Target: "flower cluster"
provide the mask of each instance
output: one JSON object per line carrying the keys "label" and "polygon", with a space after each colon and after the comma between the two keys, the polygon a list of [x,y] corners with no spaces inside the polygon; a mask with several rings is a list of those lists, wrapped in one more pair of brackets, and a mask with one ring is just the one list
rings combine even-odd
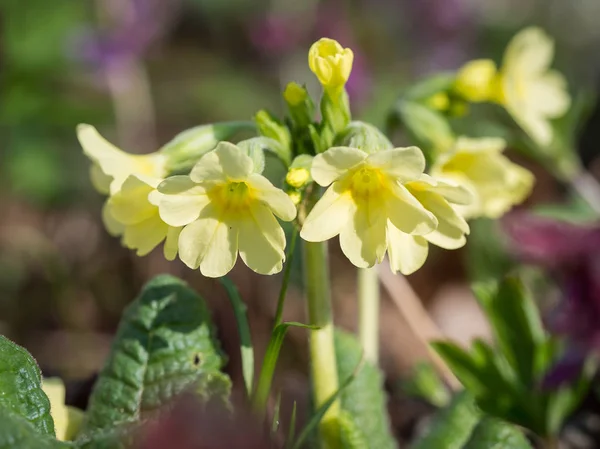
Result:
{"label": "flower cluster", "polygon": [[[324,94],[321,100],[322,121],[315,121],[315,106],[304,86],[291,82],[283,93],[290,115],[283,121],[262,110],[255,115],[257,137],[236,143],[228,142],[236,128],[232,125],[217,132],[217,124],[186,131],[155,153],[141,156],[124,153],[101,137],[91,125],[78,126],[78,137],[86,155],[92,160],[92,180],[100,192],[108,195],[103,212],[105,225],[111,234],[121,236],[123,245],[143,256],[163,242],[165,258],[176,258],[208,277],[222,277],[232,269],[238,257],[255,272],[268,275],[280,272],[285,261],[286,237],[279,221],[294,222],[306,242],[322,242],[339,235],[342,251],[355,266],[366,268],[381,262],[387,254],[393,271],[409,275],[421,267],[428,256],[429,243],[449,250],[464,246],[470,228],[465,219],[477,216],[499,217],[527,196],[533,183],[533,175],[501,155],[506,143],[500,139],[477,139],[459,138],[437,158],[427,174],[424,153],[417,147],[395,148],[375,126],[351,120],[346,85],[352,69],[353,53],[333,40],[323,38],[311,46],[308,58],[309,66],[322,85]],[[498,76],[495,67],[485,60],[465,67],[457,78],[456,89],[476,102],[494,97]],[[265,163],[264,151],[272,151],[287,168],[284,184],[278,188],[262,174]],[[511,50],[500,79],[510,87],[521,53]],[[520,38],[512,47],[527,46],[532,37]],[[509,103],[513,91],[505,86],[503,97]],[[319,186],[327,187],[321,197]]]}

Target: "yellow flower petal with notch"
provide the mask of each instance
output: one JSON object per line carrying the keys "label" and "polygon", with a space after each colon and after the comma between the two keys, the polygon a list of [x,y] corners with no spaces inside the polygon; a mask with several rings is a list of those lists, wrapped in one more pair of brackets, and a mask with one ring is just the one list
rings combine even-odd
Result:
{"label": "yellow flower petal with notch", "polygon": [[457,210],[466,218],[475,218],[481,216],[492,218],[498,218],[507,212],[511,207],[524,201],[531,191],[535,180],[533,174],[526,169],[512,162],[502,153],[506,146],[506,142],[500,138],[472,138],[460,137],[455,143],[451,151],[440,156],[432,168],[432,174],[437,177],[453,181],[471,190],[474,195],[474,201],[469,205],[456,206]]}
{"label": "yellow flower petal with notch", "polygon": [[192,269],[199,268],[203,275],[209,277],[221,277],[228,273],[236,263],[238,254],[249,268],[260,274],[274,274],[281,271],[285,257],[285,235],[275,216],[285,221],[292,221],[296,215],[296,207],[286,193],[275,187],[263,176],[254,172],[253,161],[242,149],[228,142],[221,142],[214,150],[202,157],[192,170],[189,176],[176,176],[165,180],[157,187],[160,193],[159,210],[162,220],[172,226],[183,226],[179,239],[179,258]]}

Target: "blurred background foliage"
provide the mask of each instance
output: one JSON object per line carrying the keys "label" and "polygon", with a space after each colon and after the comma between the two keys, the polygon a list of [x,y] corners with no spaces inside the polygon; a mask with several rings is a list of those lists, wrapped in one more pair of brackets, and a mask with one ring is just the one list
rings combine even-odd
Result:
{"label": "blurred background foliage", "polygon": [[[322,36],[334,38],[355,51],[355,64],[348,86],[354,116],[383,127],[386,115],[403,88],[423,76],[444,70],[454,70],[470,58],[491,57],[498,61],[509,38],[525,25],[538,24],[556,38],[556,66],[566,74],[573,91],[595,92],[599,70],[600,2],[593,0],[336,0],[294,2],[282,0],[0,0],[0,211],[0,332],[30,349],[45,371],[77,382],[93,376],[102,364],[121,311],[148,278],[162,271],[187,278],[211,302],[230,361],[228,367],[235,382],[240,376],[235,325],[221,289],[176,262],[168,263],[155,253],[140,259],[106,234],[100,222],[101,197],[93,191],[88,175],[89,166],[75,138],[77,123],[92,123],[110,140],[130,152],[151,152],[186,128],[203,123],[251,118],[260,107],[282,113],[281,89],[290,79],[304,84],[317,96],[320,87],[307,68],[307,51],[311,43]],[[496,223],[474,222],[472,239],[464,250],[450,253],[438,250],[410,282],[444,333],[464,345],[474,336],[489,337],[489,329],[468,288],[468,280],[507,270],[514,264],[505,253]],[[389,299],[382,306],[382,365],[390,385],[428,355],[425,347],[416,345],[409,326]],[[232,274],[250,308],[250,319],[259,355],[267,341],[280,278],[262,279],[239,266]],[[340,325],[355,329],[354,270],[332,244],[335,294]],[[280,388],[299,399],[307,389],[303,332],[290,331],[292,350],[282,353]],[[536,188],[527,206],[562,200],[563,190],[540,166],[518,158],[537,175]],[[394,425],[401,432],[421,405],[394,400],[389,404]],[[587,166],[594,173],[598,136],[592,125],[579,149]],[[298,287],[287,305],[286,316],[301,321],[304,309]],[[85,387],[70,388],[70,402],[85,401]],[[267,166],[271,177],[282,176],[276,165]]]}

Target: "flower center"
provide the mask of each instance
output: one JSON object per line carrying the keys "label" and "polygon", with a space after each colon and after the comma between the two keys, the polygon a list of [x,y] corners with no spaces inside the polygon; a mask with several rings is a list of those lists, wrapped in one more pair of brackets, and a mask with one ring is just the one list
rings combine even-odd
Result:
{"label": "flower center", "polygon": [[249,188],[245,182],[231,182],[226,185],[224,192],[224,198],[225,202],[229,208],[238,209],[246,205],[248,200],[249,192]]}
{"label": "flower center", "polygon": [[361,197],[368,197],[373,195],[380,191],[382,187],[382,176],[379,170],[366,167],[358,170],[352,177],[350,187],[354,196]]}

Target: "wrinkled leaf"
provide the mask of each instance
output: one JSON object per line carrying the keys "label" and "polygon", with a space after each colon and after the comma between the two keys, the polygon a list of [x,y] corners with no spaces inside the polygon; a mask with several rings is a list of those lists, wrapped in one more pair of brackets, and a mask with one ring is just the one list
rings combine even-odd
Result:
{"label": "wrinkled leaf", "polygon": [[72,447],[70,444],[58,441],[53,436],[41,434],[34,426],[23,417],[14,414],[5,408],[0,408],[0,449],[65,449]]}
{"label": "wrinkled leaf", "polygon": [[26,350],[3,336],[0,336],[0,408],[9,413],[22,417],[33,425],[36,430],[42,434],[55,435],[54,423],[50,413],[50,401],[42,389],[42,383],[41,372],[35,360]]}
{"label": "wrinkled leaf", "polygon": [[[102,371],[91,395],[84,432],[89,433],[99,429],[112,428],[117,425],[136,421],[167,403],[184,390],[195,385],[196,392],[204,385],[212,385],[207,379],[224,376],[219,370],[223,365],[224,361],[213,339],[211,318],[205,302],[181,280],[167,275],[161,275],[149,282],[138,297],[126,310],[119,326],[109,359]],[[212,392],[198,391],[209,397]]]}
{"label": "wrinkled leaf", "polygon": [[495,418],[484,417],[475,428],[468,442],[463,449],[533,449],[521,431],[514,426]]}

